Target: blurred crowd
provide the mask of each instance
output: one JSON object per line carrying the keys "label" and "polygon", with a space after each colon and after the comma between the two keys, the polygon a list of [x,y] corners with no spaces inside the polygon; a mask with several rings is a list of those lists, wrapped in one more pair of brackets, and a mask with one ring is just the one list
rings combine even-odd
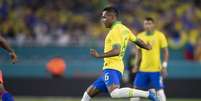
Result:
{"label": "blurred crowd", "polygon": [[69,44],[82,44],[86,43],[89,39],[90,33],[91,28],[90,27],[98,23],[94,19],[96,15],[93,13],[97,11],[95,3],[99,4],[98,2],[99,0],[92,2],[89,0],[1,0],[0,7],[0,27],[2,35],[6,37],[13,43],[20,45],[29,44],[27,43],[42,45],[48,45],[53,44],[65,46]]}
{"label": "blurred crowd", "polygon": [[[143,30],[143,19],[148,16],[153,17],[156,21],[157,28],[165,33],[168,38],[169,45],[171,48],[176,50],[181,49],[185,49],[185,55],[186,59],[193,60],[195,58],[194,54],[201,54],[200,44],[201,36],[201,0],[0,0],[0,33],[10,41],[10,42],[19,46],[24,45],[40,45],[44,46],[49,45],[57,45],[61,46],[74,45],[100,45],[103,43],[104,37],[107,31],[101,24],[100,21],[101,9],[108,5],[113,5],[120,10],[120,19],[129,27],[135,30],[135,32],[139,32]],[[201,55],[200,58],[195,59],[201,60]]]}

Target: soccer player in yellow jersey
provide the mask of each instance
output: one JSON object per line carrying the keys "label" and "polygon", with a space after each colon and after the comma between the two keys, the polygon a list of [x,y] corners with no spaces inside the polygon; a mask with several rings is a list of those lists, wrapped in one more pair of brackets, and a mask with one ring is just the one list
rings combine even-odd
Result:
{"label": "soccer player in yellow jersey", "polygon": [[82,99],[80,100],[83,101],[90,101],[92,97],[93,97],[100,93],[101,92],[108,92],[112,98],[125,98],[138,97],[142,97],[150,99],[152,101],[158,101],[157,97],[151,92],[147,91],[145,91],[129,88],[120,88],[120,83],[124,69],[123,57],[128,43],[128,41],[130,41],[138,45],[138,46],[147,50],[151,50],[151,45],[147,43],[146,45],[143,41],[142,42],[139,38],[138,40],[127,27],[117,20],[118,14],[118,10],[113,7],[107,7],[103,10],[102,15],[102,19],[101,19],[104,24],[106,28],[110,28],[110,30],[105,40],[104,54],[99,54],[95,49],[91,49],[90,52],[91,55],[97,58],[104,58],[103,74],[90,86],[88,88],[84,94]]}
{"label": "soccer player in yellow jersey", "polygon": [[[12,95],[13,94],[11,94],[7,91],[6,90],[3,84],[3,74],[0,69],[0,95],[2,100],[0,101],[14,101],[14,99]],[[12,60],[12,63],[15,63],[17,59],[17,57],[15,53],[10,47],[7,43],[5,39],[0,35],[0,47],[6,50],[9,54]]]}
{"label": "soccer player in yellow jersey", "polygon": [[[152,45],[152,49],[148,51],[144,49],[138,47],[137,50],[136,55],[136,59],[137,63],[134,69],[135,72],[137,67],[138,70],[137,71],[138,71],[135,78],[134,85],[136,89],[147,90],[153,88],[155,89],[160,101],[166,101],[166,97],[163,88],[164,87],[163,85],[162,78],[163,77],[165,78],[167,75],[167,70],[166,70],[168,59],[168,48],[167,40],[165,36],[162,32],[159,31],[154,29],[154,22],[153,18],[149,17],[147,17],[144,21],[144,27],[145,31],[138,34],[137,38],[149,43]],[[161,66],[160,56],[160,52],[162,48],[163,54],[163,61]],[[133,98],[132,97],[132,101],[139,101],[139,99]],[[162,77],[161,78],[161,73],[162,75]]]}

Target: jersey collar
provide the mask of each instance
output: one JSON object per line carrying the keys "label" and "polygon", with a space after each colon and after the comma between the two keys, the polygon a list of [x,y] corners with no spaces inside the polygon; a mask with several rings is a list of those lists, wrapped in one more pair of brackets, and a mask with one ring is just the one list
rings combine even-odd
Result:
{"label": "jersey collar", "polygon": [[148,34],[145,30],[145,34],[149,36],[153,36],[154,35],[156,31],[154,30],[150,33],[152,34]]}
{"label": "jersey collar", "polygon": [[118,24],[121,24],[121,21],[114,21],[111,28],[112,28]]}

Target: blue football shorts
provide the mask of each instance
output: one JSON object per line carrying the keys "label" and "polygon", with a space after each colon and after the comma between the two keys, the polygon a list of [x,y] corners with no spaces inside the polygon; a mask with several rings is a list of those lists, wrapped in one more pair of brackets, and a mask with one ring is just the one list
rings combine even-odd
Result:
{"label": "blue football shorts", "polygon": [[92,83],[92,86],[97,89],[101,91],[102,92],[108,92],[107,87],[111,86],[112,85],[120,85],[120,83],[122,79],[122,75],[119,71],[111,69],[106,69],[102,71],[104,72],[103,73],[97,80]]}
{"label": "blue football shorts", "polygon": [[136,75],[135,79],[133,83],[134,86],[138,89],[147,90],[153,88],[157,90],[163,89],[164,87],[164,86],[161,75],[160,76],[160,72],[138,72]]}

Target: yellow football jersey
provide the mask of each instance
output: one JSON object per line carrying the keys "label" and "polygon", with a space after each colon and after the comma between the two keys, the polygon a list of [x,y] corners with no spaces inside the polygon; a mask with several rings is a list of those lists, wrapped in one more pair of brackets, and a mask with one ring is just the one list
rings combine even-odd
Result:
{"label": "yellow football jersey", "polygon": [[168,46],[166,37],[164,35],[162,32],[155,30],[157,31],[154,31],[152,35],[147,35],[146,32],[143,32],[141,33],[136,37],[142,40],[146,43],[150,43],[152,45],[152,49],[150,50],[141,49],[142,55],[142,59],[140,64],[140,68],[139,70],[143,72],[159,72],[161,69],[160,53],[160,49],[163,48],[167,47]]}
{"label": "yellow football jersey", "polygon": [[136,38],[128,28],[121,23],[121,22],[118,21],[113,24],[111,29],[105,39],[105,43],[104,52],[105,53],[112,50],[112,49],[115,44],[119,44],[121,48],[120,53],[120,54],[121,55],[112,57],[104,58],[104,65],[103,69],[113,69],[121,72],[122,74],[124,70],[124,66],[123,59],[127,46],[129,40],[134,42],[135,40],[136,42]]}

